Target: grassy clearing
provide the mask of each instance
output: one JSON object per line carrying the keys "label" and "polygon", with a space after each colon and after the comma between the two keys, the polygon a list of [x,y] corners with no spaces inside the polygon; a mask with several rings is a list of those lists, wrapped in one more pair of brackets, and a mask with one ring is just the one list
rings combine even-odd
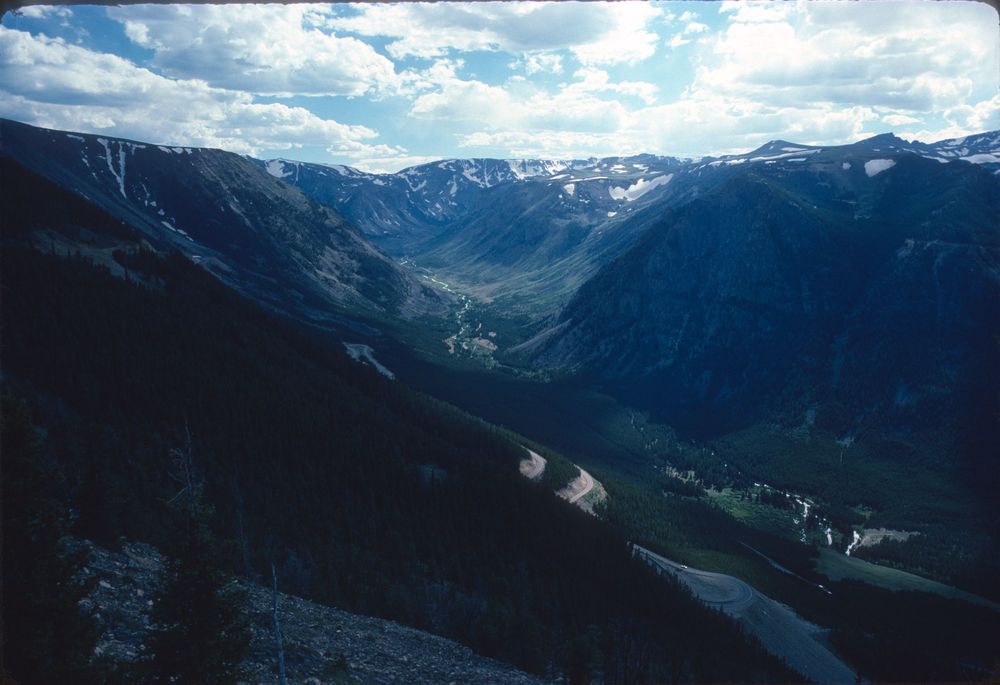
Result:
{"label": "grassy clearing", "polygon": [[830,579],[836,581],[845,579],[858,580],[887,589],[895,591],[918,591],[931,593],[952,599],[958,599],[982,605],[1000,611],[1000,604],[954,587],[912,573],[875,564],[829,550],[820,550],[816,565],[816,570]]}
{"label": "grassy clearing", "polygon": [[798,540],[799,531],[800,527],[793,524],[793,513],[787,510],[741,498],[741,491],[735,491],[731,488],[723,488],[722,490],[708,489],[708,494],[711,501],[724,511],[732,516],[737,520],[760,530],[791,540]]}

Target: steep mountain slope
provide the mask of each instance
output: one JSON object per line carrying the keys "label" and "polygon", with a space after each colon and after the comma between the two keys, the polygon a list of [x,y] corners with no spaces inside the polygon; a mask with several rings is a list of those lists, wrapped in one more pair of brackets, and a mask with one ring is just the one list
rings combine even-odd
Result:
{"label": "steep mountain slope", "polygon": [[[478,656],[466,646],[389,621],[345,612],[280,593],[278,600],[283,638],[288,658],[288,677],[291,682],[343,682],[348,679],[361,683],[434,685],[455,680],[462,682],[495,682],[510,685],[541,685],[545,682],[500,662]],[[100,615],[102,634],[98,647],[102,655],[123,667],[134,662],[147,647],[150,609],[147,598],[154,597],[162,584],[163,556],[149,545],[127,543],[117,552],[83,542],[80,547],[88,553],[87,573],[94,581],[90,596],[84,600],[87,609]],[[236,582],[249,594],[245,610],[252,630],[251,653],[243,664],[248,682],[271,682],[275,661],[271,590],[242,579]]]}
{"label": "steep mountain slope", "polygon": [[[437,277],[488,298],[511,297],[518,308],[542,317],[566,303],[576,288],[599,268],[625,250],[667,210],[700,197],[731,178],[755,167],[807,168],[821,172],[849,159],[860,165],[910,152],[942,162],[966,160],[992,171],[1000,170],[1000,133],[987,133],[929,144],[905,141],[887,133],[851,145],[825,148],[776,140],[746,154],[691,160],[646,155],[565,161],[515,160],[447,160],[408,168],[396,174],[370,175],[355,169],[275,160],[259,163],[272,173],[301,188],[311,197],[335,207],[390,253],[434,272]],[[825,192],[818,186],[808,192]]]}
{"label": "steep mountain slope", "polygon": [[218,150],[164,147],[136,142],[40,129],[9,121],[0,121],[1,154],[78,194],[141,232],[150,243],[178,250],[236,289],[274,308],[287,310],[321,321],[338,320],[334,310],[372,315],[419,313],[439,306],[437,299],[377,249],[338,214],[264,172],[243,157]]}
{"label": "steep mountain slope", "polygon": [[527,176],[549,168],[527,161],[516,163],[496,159],[444,160],[408,168],[394,174],[369,174],[347,166],[314,164],[277,159],[256,162],[272,175],[298,187],[314,199],[335,208],[372,238],[395,254],[406,254],[412,244],[435,235],[440,229],[477,206],[484,191],[498,185],[514,183]]}
{"label": "steep mountain slope", "polygon": [[[186,449],[216,513],[212,526],[230,540],[232,567],[252,577],[277,562],[285,590],[358,612],[388,617],[465,642],[479,653],[509,661],[535,673],[556,672],[583,678],[596,667],[613,676],[608,682],[656,681],[665,673],[682,672],[697,680],[788,680],[795,676],[741,638],[734,626],[640,566],[616,532],[523,479],[517,469],[523,451],[516,438],[406,388],[350,360],[328,336],[267,314],[180,256],[159,257],[133,248],[118,255],[128,275],[119,278],[80,259],[68,259],[5,246],[1,254],[4,391],[26,397],[39,428],[40,451],[67,476],[66,503],[79,513],[75,524],[97,538],[117,542],[120,535],[164,547],[166,504],[177,492],[171,449]],[[637,661],[634,649],[650,656]]]}
{"label": "steep mountain slope", "polygon": [[394,255],[408,259],[490,297],[515,295],[537,304],[536,310],[551,311],[553,301],[560,303],[597,267],[615,255],[649,223],[642,221],[625,223],[665,190],[680,159],[641,155],[634,157],[563,161],[471,159],[442,161],[409,168],[394,174],[370,175],[351,168],[274,160],[259,163],[269,172],[297,186],[313,198],[329,204],[361,227],[372,240]]}
{"label": "steep mountain slope", "polygon": [[995,405],[988,386],[999,378],[995,342],[1000,323],[1000,183],[987,171],[967,163],[941,164],[907,152],[875,160],[856,146],[817,154],[809,165],[755,165],[700,198],[670,212],[633,247],[583,286],[561,314],[555,327],[520,348],[545,366],[577,369],[625,386],[646,404],[660,408],[677,423],[704,430],[749,423],[781,409],[801,411],[812,401],[830,401],[849,408],[837,427],[847,436],[869,421],[915,427],[930,416],[957,418],[956,403],[979,398]]}

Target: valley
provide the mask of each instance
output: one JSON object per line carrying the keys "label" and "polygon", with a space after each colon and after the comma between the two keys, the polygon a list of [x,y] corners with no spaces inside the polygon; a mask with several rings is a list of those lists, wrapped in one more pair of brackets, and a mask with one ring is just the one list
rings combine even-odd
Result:
{"label": "valley", "polygon": [[[226,567],[250,578],[278,560],[296,595],[435,632],[550,681],[573,672],[582,682],[628,663],[630,649],[644,640],[679,646],[642,665],[644,677],[684,667],[704,679],[743,679],[750,672],[829,683],[910,678],[928,671],[938,680],[971,678],[992,666],[984,636],[999,625],[997,471],[990,433],[996,409],[1000,217],[1000,133],[928,144],[881,136],[834,148],[774,141],[750,153],[694,160],[646,155],[580,160],[443,160],[390,174],[77,135],[2,121],[5,198],[5,325],[4,370],[74,482],[73,501],[104,487],[113,512],[82,513],[84,524],[112,545],[119,535],[167,548],[168,491],[181,426],[195,434],[207,496],[219,510],[214,527],[243,549]],[[744,641],[730,619],[705,610],[704,604],[738,620],[768,651]],[[101,474],[88,465],[79,444],[100,445]],[[59,351],[66,334],[87,354],[86,364]],[[574,596],[603,597],[577,614]],[[955,629],[930,651],[941,621]],[[661,617],[679,612],[690,621],[665,626]],[[621,618],[641,626],[623,638]],[[901,634],[899,621],[919,615]]]}
{"label": "valley", "polygon": [[0,17],[0,682],[21,685],[877,685],[1000,685],[1000,123],[998,2],[471,2],[141,2],[33,4],[8,0]]}

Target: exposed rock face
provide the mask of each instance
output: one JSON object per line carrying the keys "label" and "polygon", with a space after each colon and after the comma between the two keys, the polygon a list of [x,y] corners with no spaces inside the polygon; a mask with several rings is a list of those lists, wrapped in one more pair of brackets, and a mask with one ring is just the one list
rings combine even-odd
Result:
{"label": "exposed rock face", "polygon": [[[352,614],[279,593],[280,616],[289,682],[313,685],[348,682],[409,685],[482,684],[541,685],[544,681],[500,662],[479,656],[463,645],[390,621]],[[118,553],[84,542],[91,552],[88,571],[96,581],[89,599],[83,601],[83,610],[94,613],[104,630],[98,650],[116,662],[133,662],[144,654],[149,621],[148,615],[159,584],[164,558],[148,544],[126,543]],[[245,663],[248,683],[275,683],[277,674],[270,590],[244,581],[237,581],[248,595],[247,611],[252,625],[251,654]]]}

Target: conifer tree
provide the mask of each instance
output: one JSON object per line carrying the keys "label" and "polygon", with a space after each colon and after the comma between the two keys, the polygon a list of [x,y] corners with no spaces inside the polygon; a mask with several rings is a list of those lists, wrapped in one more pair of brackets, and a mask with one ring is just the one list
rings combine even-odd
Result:
{"label": "conifer tree", "polygon": [[71,552],[63,540],[68,531],[66,503],[60,499],[59,469],[46,461],[44,447],[37,435],[25,403],[5,396],[0,414],[0,437],[2,441],[3,621],[3,661],[0,665],[0,675],[23,685],[54,683],[90,683],[99,681],[99,671],[92,663],[98,630],[91,618],[80,612],[79,601],[87,594],[88,584],[80,575],[85,561],[85,551]]}
{"label": "conifer tree", "polygon": [[188,434],[185,450],[172,450],[174,476],[183,485],[170,504],[174,528],[172,545],[167,551],[173,556],[166,565],[164,585],[154,602],[151,621],[154,627],[150,646],[149,675],[151,680],[161,683],[183,683],[187,685],[224,685],[237,682],[241,672],[241,663],[249,649],[249,630],[243,611],[245,596],[221,569],[219,561],[219,543],[209,526],[213,510],[203,501],[202,485],[195,474],[191,457],[191,442]]}

